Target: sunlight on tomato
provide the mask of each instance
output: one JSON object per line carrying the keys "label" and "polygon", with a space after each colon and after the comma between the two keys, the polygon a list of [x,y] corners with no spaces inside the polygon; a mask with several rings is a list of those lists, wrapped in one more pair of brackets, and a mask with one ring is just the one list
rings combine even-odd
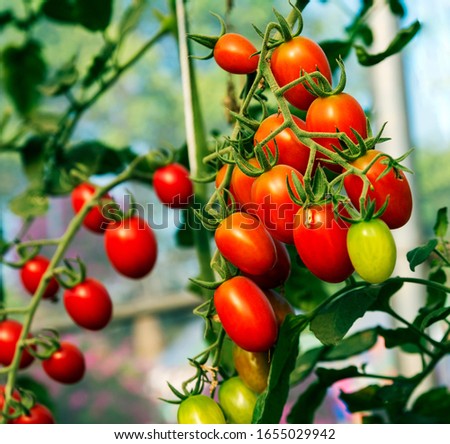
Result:
{"label": "sunlight on tomato", "polygon": [[218,404],[211,398],[205,395],[193,395],[182,401],[178,409],[177,416],[178,424],[226,424],[226,420],[222,411]]}

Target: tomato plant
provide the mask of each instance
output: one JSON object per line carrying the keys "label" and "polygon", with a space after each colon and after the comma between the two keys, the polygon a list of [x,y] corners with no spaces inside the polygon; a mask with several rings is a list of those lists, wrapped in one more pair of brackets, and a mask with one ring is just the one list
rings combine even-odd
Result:
{"label": "tomato plant", "polygon": [[61,342],[58,349],[47,359],[43,360],[42,366],[46,374],[52,379],[64,384],[74,384],[80,381],[84,376],[86,367],[84,355],[82,353],[76,346],[68,342]]}
{"label": "tomato plant", "polygon": [[255,352],[266,351],[272,347],[276,341],[278,331],[276,318],[272,307],[266,296],[258,286],[249,279],[241,276],[237,276],[228,280],[222,284],[215,290],[214,297],[214,303],[220,320],[224,329],[229,336],[237,345],[246,350]]}
{"label": "tomato plant", "polygon": [[31,408],[29,409],[28,413],[22,415],[15,419],[10,422],[16,424],[54,424],[55,422],[54,418],[52,414],[48,408],[41,404],[36,404]]}
{"label": "tomato plant", "polygon": [[108,257],[111,263],[117,272],[127,277],[135,279],[141,278],[148,274],[153,268],[156,262],[158,249],[156,239],[152,229],[145,220],[138,216],[130,216],[122,219],[109,227],[105,234],[105,249]]}
{"label": "tomato plant", "polygon": [[396,245],[391,232],[385,222],[379,219],[371,219],[373,220],[356,223],[350,227],[347,240],[349,256],[356,271],[363,279],[373,284],[381,283],[390,277],[394,269],[396,261]]}
{"label": "tomato plant", "polygon": [[[23,328],[22,324],[17,321],[11,319],[0,321],[0,364],[7,366],[11,364],[13,360],[17,344]],[[19,367],[23,369],[31,365],[35,358],[26,350],[24,350],[20,360]],[[32,334],[28,334],[28,338],[32,338]]]}
{"label": "tomato plant", "polygon": [[155,170],[153,178],[153,186],[156,194],[162,203],[172,208],[186,208],[190,203],[193,193],[193,185],[189,175],[188,169],[182,165],[177,163],[173,163]]}
{"label": "tomato plant", "polygon": [[236,371],[243,382],[253,391],[257,393],[261,393],[266,389],[270,368],[270,356],[268,352],[250,352],[243,349],[236,345],[233,346],[233,361]]}
{"label": "tomato plant", "polygon": [[178,409],[177,416],[178,424],[224,424],[226,423],[224,415],[218,404],[211,398],[205,395],[193,395],[182,401]]}
{"label": "tomato plant", "polygon": [[236,33],[224,33],[217,41],[214,47],[213,53],[216,63],[224,70],[232,74],[250,74],[256,71],[259,60],[256,47],[245,37]]}
{"label": "tomato plant", "polygon": [[[42,255],[38,255],[27,261],[20,270],[20,277],[23,285],[30,295],[34,295],[40,283],[50,264],[49,259]],[[43,299],[53,299],[59,290],[59,285],[56,279],[53,276],[48,283],[43,295]]]}

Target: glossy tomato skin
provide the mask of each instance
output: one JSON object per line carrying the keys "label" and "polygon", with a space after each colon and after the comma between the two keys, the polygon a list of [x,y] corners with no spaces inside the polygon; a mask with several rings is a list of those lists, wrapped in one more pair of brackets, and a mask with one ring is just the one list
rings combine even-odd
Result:
{"label": "glossy tomato skin", "polygon": [[[100,234],[104,232],[111,220],[106,217],[103,213],[101,204],[100,203],[90,210],[83,221],[83,225],[92,232]],[[96,191],[96,187],[90,183],[84,182],[74,188],[71,194],[71,199],[73,210],[77,213],[81,210],[87,201],[91,200]],[[111,196],[107,193],[101,200],[107,200],[112,202]]]}
{"label": "glossy tomato skin", "polygon": [[226,281],[215,290],[214,297],[214,301],[217,313],[225,331],[233,342],[245,350],[254,352],[267,351],[275,344],[277,338],[278,330],[275,314],[271,305],[264,293],[254,282],[247,278],[242,276],[236,276]]}
{"label": "glossy tomato skin", "polygon": [[352,224],[347,239],[349,255],[357,273],[365,280],[370,283],[375,284],[381,283],[390,277],[394,269],[396,261],[396,247],[394,239],[391,232],[385,222],[379,219],[373,219],[371,220]]}
{"label": "glossy tomato skin", "polygon": [[215,241],[218,249],[224,258],[243,271],[252,274],[261,274],[265,273],[273,268],[277,259],[277,254],[275,245],[271,236],[259,219],[252,215],[237,211],[225,218],[219,225],[215,232]]}
{"label": "glossy tomato skin", "polygon": [[120,221],[114,224],[106,231],[104,239],[106,252],[109,259],[116,271],[125,276],[134,279],[138,279],[147,275],[153,268],[156,262],[158,250],[156,239],[152,229],[145,220],[137,216],[131,216]]}
{"label": "glossy tomato skin", "polygon": [[191,396],[182,401],[178,409],[177,416],[177,420],[178,424],[226,424],[226,420],[222,411],[218,404],[211,398],[205,395],[199,395]]}
{"label": "glossy tomato skin", "polygon": [[[30,295],[34,295],[44,274],[47,270],[50,264],[49,259],[40,255],[38,255],[27,261],[20,270],[20,275],[21,281],[24,287]],[[50,280],[43,294],[43,299],[50,299],[54,298],[59,289],[59,283],[53,276]]]}
{"label": "glossy tomato skin", "polygon": [[264,224],[273,237],[282,242],[292,244],[293,240],[294,218],[300,207],[292,201],[289,195],[286,183],[288,179],[292,189],[294,189],[291,175],[295,174],[302,183],[303,181],[303,175],[290,166],[284,165],[277,165],[258,177],[253,184],[251,191],[252,199],[255,205],[257,215]]}
{"label": "glossy tomato skin", "polygon": [[[231,181],[231,186],[233,191],[233,195],[238,205],[241,210],[253,214],[255,210],[255,206],[252,200],[251,193],[251,189],[256,177],[247,176],[245,173],[236,166],[233,171]],[[260,167],[259,163],[256,158],[251,158],[247,161],[254,167],[258,168]]]}
{"label": "glossy tomato skin", "polygon": [[270,372],[270,357],[269,352],[250,352],[245,350],[234,344],[233,351],[233,361],[237,372],[242,381],[253,391],[257,393],[262,393],[267,388],[269,372]]}
{"label": "glossy tomato skin", "polygon": [[[12,320],[0,321],[0,364],[7,366],[11,364],[16,350],[16,346],[22,331],[23,326],[18,321]],[[26,368],[34,361],[34,357],[26,350],[23,350],[19,366],[22,369]],[[29,333],[28,338],[33,337]]]}
{"label": "glossy tomato skin", "polygon": [[153,178],[153,184],[154,190],[160,201],[171,208],[184,208],[188,207],[192,199],[193,193],[193,184],[189,176],[189,171],[182,165],[175,162],[164,167],[158,168],[155,172]]}
{"label": "glossy tomato skin", "polygon": [[277,239],[272,238],[276,248],[277,258],[274,267],[265,273],[257,275],[254,275],[246,273],[241,273],[245,276],[249,278],[257,284],[262,289],[269,289],[276,288],[283,284],[289,277],[291,270],[291,260],[287,249],[285,245]]}
{"label": "glossy tomato skin", "polygon": [[[302,36],[297,36],[290,40],[279,45],[273,52],[270,63],[273,74],[279,86],[281,87],[299,78],[301,71],[309,73],[320,71],[327,79],[331,84],[331,71],[330,66],[325,54],[320,46],[312,40]],[[284,95],[288,102],[300,110],[306,110],[316,97],[308,92],[303,85],[297,85],[287,91]]]}
{"label": "glossy tomato skin", "polygon": [[[366,175],[371,184],[366,197],[375,202],[376,211],[381,208],[389,195],[389,202],[385,211],[379,218],[387,224],[389,228],[394,229],[404,226],[409,220],[412,213],[413,203],[411,190],[407,179],[403,171],[396,169],[392,169],[384,176],[380,177],[388,166],[382,162],[385,157],[380,157],[369,169]],[[351,174],[344,177],[344,186],[348,196],[355,207],[360,210],[360,198],[363,188],[363,182],[361,178],[356,175]],[[368,150],[365,155],[353,161],[351,165],[360,170],[365,170],[376,156],[382,153],[377,150]]]}
{"label": "glossy tomato skin", "polygon": [[264,293],[269,301],[274,311],[278,326],[279,328],[288,314],[296,314],[293,308],[287,300],[279,293],[273,290],[269,289],[264,291]]}
{"label": "glossy tomato skin", "polygon": [[[302,174],[306,173],[310,154],[310,149],[302,143],[298,139],[290,128],[286,128],[278,134],[271,140],[265,146],[274,156],[278,148],[278,159],[277,163],[291,166]],[[272,114],[262,121],[254,136],[254,144],[256,145],[261,142],[274,131],[280,127],[284,122],[283,114]],[[300,129],[306,130],[306,123],[301,119],[292,115],[293,120]]]}
{"label": "glossy tomato skin", "polygon": [[247,387],[239,376],[235,376],[223,382],[219,388],[219,402],[229,423],[234,424],[250,424],[252,421],[253,413],[257,399],[257,394]]}
{"label": "glossy tomato skin", "polygon": [[301,259],[306,267],[315,275],[326,282],[335,283],[341,282],[346,279],[353,273],[354,269],[349,257],[347,249],[347,237],[349,229],[349,224],[341,219],[336,219],[333,210],[332,202],[331,203],[319,204],[300,209],[296,217],[296,224],[294,234],[295,245]]}
{"label": "glossy tomato skin", "polygon": [[[325,97],[319,97],[314,100],[307,111],[306,120],[306,129],[310,132],[325,132],[329,133],[344,132],[354,143],[358,143],[357,139],[352,129],[358,132],[364,140],[367,138],[367,126],[366,117],[363,109],[357,100],[352,96],[346,93],[342,93]],[[340,150],[341,145],[338,138],[313,138],[316,142],[331,151],[334,151],[333,145]],[[337,172],[343,169],[338,165],[323,162],[323,166]],[[318,153],[316,159],[328,158],[324,154]]]}
{"label": "glossy tomato skin", "polygon": [[41,404],[35,404],[29,411],[29,415],[23,415],[11,421],[12,424],[54,424],[55,422],[52,414],[48,408]]}
{"label": "glossy tomato skin", "polygon": [[259,60],[259,55],[255,54],[257,51],[256,47],[245,37],[236,33],[226,33],[219,38],[216,43],[213,52],[214,59],[219,66],[226,71],[232,74],[249,74],[255,72],[257,68]]}
{"label": "glossy tomato skin", "polygon": [[50,358],[43,360],[42,366],[47,375],[52,379],[63,384],[74,384],[80,381],[84,376],[86,367],[83,353],[74,345],[68,342],[60,342],[60,348],[52,354]]}
{"label": "glossy tomato skin", "polygon": [[75,323],[81,327],[95,331],[100,330],[107,326],[111,319],[113,310],[113,305],[109,293],[103,284],[97,280],[92,278],[86,278],[84,281],[70,289],[65,290],[63,298],[66,311]]}

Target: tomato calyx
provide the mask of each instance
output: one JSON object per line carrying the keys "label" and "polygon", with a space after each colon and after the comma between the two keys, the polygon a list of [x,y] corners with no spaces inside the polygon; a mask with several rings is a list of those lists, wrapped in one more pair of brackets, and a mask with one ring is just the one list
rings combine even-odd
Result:
{"label": "tomato calyx", "polygon": [[200,34],[194,34],[188,33],[187,37],[194,41],[211,50],[211,52],[207,55],[202,57],[198,56],[193,56],[193,58],[200,60],[207,60],[212,58],[214,53],[213,50],[216,44],[220,37],[221,37],[227,32],[226,27],[226,23],[220,15],[210,11],[211,15],[217,18],[220,24],[221,28],[220,32],[218,36],[211,36]]}
{"label": "tomato calyx", "polygon": [[48,329],[43,330],[34,336],[30,338],[25,339],[24,343],[25,343],[27,351],[29,354],[38,359],[43,360],[47,359],[60,348],[60,343],[59,334],[56,330],[48,328]]}

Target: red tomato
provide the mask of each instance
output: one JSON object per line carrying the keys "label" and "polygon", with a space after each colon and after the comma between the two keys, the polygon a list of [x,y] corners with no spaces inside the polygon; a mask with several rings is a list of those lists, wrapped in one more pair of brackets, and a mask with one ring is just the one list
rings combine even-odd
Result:
{"label": "red tomato", "polygon": [[[270,62],[273,74],[279,86],[282,87],[299,78],[302,72],[312,73],[318,71],[324,75],[331,84],[331,77],[332,79],[330,66],[325,54],[320,46],[312,40],[302,36],[297,36],[290,40],[281,44],[273,51]],[[287,101],[297,108],[306,111],[315,98],[315,96],[308,92],[302,84],[300,84],[288,90],[284,95]]]}
{"label": "red tomato", "polygon": [[279,293],[273,290],[264,290],[264,293],[271,304],[274,311],[278,326],[279,328],[288,314],[296,314],[293,308],[287,300]]}
{"label": "red tomato", "polygon": [[278,332],[277,321],[272,306],[263,292],[256,284],[246,277],[238,276],[230,279],[222,284],[215,290],[214,297],[214,301],[217,313],[225,331],[234,343],[245,350],[256,352],[269,350],[276,341]]}
{"label": "red tomato", "polygon": [[256,71],[259,60],[259,55],[256,55],[257,49],[247,38],[239,34],[233,33],[226,33],[219,38],[216,43],[213,52],[214,59],[219,66],[226,71],[233,74],[249,74]]}
{"label": "red tomato", "polygon": [[[95,233],[103,233],[107,227],[111,220],[104,216],[102,212],[102,204],[99,204],[91,209],[87,214],[83,221],[83,224],[86,228]],[[73,210],[77,213],[82,209],[86,202],[91,200],[96,191],[96,186],[86,182],[80,184],[74,188],[71,194],[71,198]],[[112,202],[112,197],[108,194],[103,196],[102,200],[108,200]]]}
{"label": "red tomato", "polygon": [[[0,363],[6,366],[10,365],[14,357],[17,343],[21,334],[23,326],[18,322],[14,320],[4,320],[0,322]],[[34,358],[26,349],[23,350],[19,366],[22,369],[28,367],[33,362]],[[32,338],[32,334],[28,334],[28,338]]]}
{"label": "red tomato", "polygon": [[112,225],[105,233],[105,247],[108,258],[116,271],[130,278],[138,279],[147,275],[154,267],[157,257],[157,242],[153,231],[146,221],[137,216],[132,216]]}
{"label": "red tomato", "polygon": [[257,284],[262,289],[269,289],[278,287],[284,283],[289,277],[291,270],[291,262],[289,254],[285,245],[281,242],[274,238],[273,239],[277,254],[277,259],[273,268],[264,274],[254,275],[243,273],[243,275],[249,278]]}
{"label": "red tomato", "polygon": [[249,214],[238,211],[230,215],[221,222],[215,232],[215,240],[217,247],[224,258],[243,271],[252,274],[261,274],[265,273],[274,267],[277,259],[276,248],[272,238],[260,220]]}
{"label": "red tomato", "polygon": [[288,178],[291,188],[294,188],[291,175],[294,174],[303,182],[303,175],[290,166],[284,165],[276,165],[276,166],[259,176],[255,181],[252,187],[251,192],[252,199],[256,206],[256,213],[274,238],[286,243],[293,243],[293,232],[295,215],[300,207],[291,200],[286,183]]}
{"label": "red tomato", "polygon": [[301,208],[296,217],[294,235],[294,239],[295,245],[301,259],[306,267],[315,275],[324,281],[333,283],[342,282],[352,274],[354,269],[349,257],[347,249],[347,237],[349,228],[349,224],[343,220],[335,217],[332,203],[326,203],[327,204],[314,205],[307,208],[308,209]]}
{"label": "red tomato", "polygon": [[176,163],[171,164],[157,169],[154,174],[153,179],[153,184],[154,190],[160,201],[171,208],[185,208],[189,206],[193,193],[193,184],[189,176],[189,172],[183,165]]}
{"label": "red tomato", "polygon": [[54,424],[55,422],[54,418],[49,409],[44,406],[40,404],[36,404],[29,410],[28,415],[24,414],[17,418],[11,421],[12,424]]}
{"label": "red tomato", "polygon": [[[1,413],[3,409],[5,401],[5,395],[4,397],[5,391],[5,387],[4,385],[0,385],[0,420],[2,416],[2,414]],[[12,398],[17,401],[20,401],[20,395],[18,391],[14,390],[12,393]],[[14,409],[10,407],[8,410],[9,414],[12,414],[14,411]]]}
{"label": "red tomato", "polygon": [[[233,194],[237,203],[239,204],[242,211],[253,212],[254,210],[254,205],[251,196],[251,188],[256,178],[255,177],[248,176],[236,166],[233,171],[231,182],[231,185],[233,189]],[[259,163],[256,158],[252,158],[247,161],[254,167],[260,168]]]}
{"label": "red tomato", "polygon": [[[372,185],[367,192],[367,197],[374,201],[376,209],[381,208],[389,196],[389,202],[385,211],[380,217],[391,229],[399,228],[406,224],[410,218],[412,211],[413,203],[411,190],[407,179],[404,173],[400,169],[393,168],[384,176],[380,177],[388,166],[382,162],[387,161],[387,156],[378,159],[369,169],[366,175]],[[363,182],[361,178],[356,175],[350,174],[344,178],[344,186],[348,196],[355,207],[360,210],[360,199],[363,188]],[[365,170],[375,157],[382,152],[375,150],[368,150],[365,155],[355,160],[351,165],[358,170]]]}
{"label": "red tomato", "polygon": [[[294,168],[302,174],[304,174],[308,165],[310,150],[307,146],[300,142],[291,129],[287,128],[282,131],[265,145],[271,152],[275,156],[276,146],[278,150],[278,164],[283,164],[288,165]],[[272,114],[262,121],[254,136],[254,143],[255,145],[263,140],[284,123],[284,118],[282,114]],[[306,123],[296,116],[292,116],[294,121],[299,128],[305,130],[306,128]]]}
{"label": "red tomato", "polygon": [[[50,263],[49,259],[43,256],[38,255],[26,262],[20,271],[20,275],[21,281],[25,289],[32,295],[34,295],[44,274],[47,270]],[[43,297],[45,299],[50,299],[55,296],[59,289],[59,283],[53,276],[50,280],[44,292]]]}
{"label": "red tomato", "polygon": [[[306,129],[310,132],[326,132],[330,133],[339,132],[344,132],[353,142],[357,143],[357,139],[351,129],[355,130],[360,134],[363,139],[367,138],[367,125],[365,113],[358,101],[353,97],[346,93],[342,93],[322,98],[319,97],[314,100],[307,111],[306,120]],[[313,138],[316,142],[331,151],[334,151],[333,145],[339,149],[342,147],[338,138]],[[339,165],[323,162],[323,166],[332,170],[338,172],[342,169]],[[316,158],[327,158],[327,156],[318,152]]]}
{"label": "red tomato", "polygon": [[60,348],[52,354],[50,358],[43,360],[42,365],[44,370],[49,377],[58,382],[65,384],[73,384],[78,382],[83,378],[85,371],[85,358],[81,351],[74,345],[68,342],[60,342]]}
{"label": "red tomato", "polygon": [[105,327],[110,321],[112,316],[113,306],[109,293],[102,283],[92,278],[86,278],[83,282],[70,289],[67,289],[64,293],[64,304],[67,312],[74,322],[81,327],[91,330],[99,330]]}

